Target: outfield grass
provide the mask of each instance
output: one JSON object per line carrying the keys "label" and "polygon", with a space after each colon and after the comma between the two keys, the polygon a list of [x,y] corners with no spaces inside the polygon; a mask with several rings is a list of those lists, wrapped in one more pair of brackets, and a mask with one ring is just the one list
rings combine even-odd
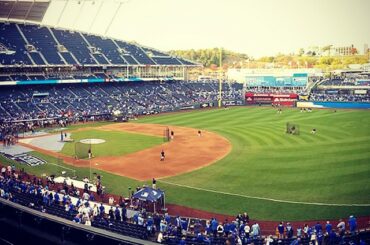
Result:
{"label": "outfield grass", "polygon": [[[307,204],[284,203],[245,197],[250,196],[302,202],[339,203],[351,204],[356,203],[370,204],[370,111],[362,110],[339,110],[335,113],[331,110],[315,110],[311,113],[301,113],[296,109],[286,109],[279,116],[273,108],[242,107],[223,110],[197,111],[173,114],[163,114],[158,116],[142,118],[137,122],[185,126],[209,130],[221,134],[230,140],[233,146],[232,152],[228,156],[212,165],[196,171],[178,176],[164,179],[169,184],[159,181],[158,186],[166,191],[167,202],[214,212],[233,215],[240,212],[248,212],[253,219],[268,220],[298,220],[340,218],[353,214],[359,216],[370,215],[370,207],[319,206]],[[126,195],[128,187],[134,187],[144,183],[97,170],[93,170],[103,176],[103,183],[109,192]],[[26,171],[37,174],[60,172],[61,168],[54,165],[45,165],[38,167],[26,167]],[[285,135],[285,122],[299,123],[301,132],[300,136]],[[89,169],[72,167],[59,162],[59,165],[75,169],[78,177],[89,176]],[[236,194],[216,193],[172,185],[177,184],[186,186]],[[50,162],[57,162],[56,159],[33,152]],[[312,128],[317,128],[317,135],[309,134]],[[0,155],[0,162],[6,162]]]}
{"label": "outfield grass", "polygon": [[[331,203],[339,204],[370,203],[370,112],[365,110],[315,110],[311,112],[302,113],[297,109],[285,109],[280,116],[273,108],[252,108],[244,107],[224,110],[197,111],[188,113],[163,115],[141,119],[139,123],[154,123],[184,126],[206,129],[221,134],[230,140],[233,146],[232,152],[225,158],[206,168],[163,180],[172,183],[247,196],[269,198],[289,201]],[[261,219],[287,219],[291,220],[325,218],[346,216],[351,214],[364,215],[370,214],[370,207],[339,207],[281,203],[244,197],[213,193],[166,185],[168,200],[173,203],[189,206],[200,209],[223,213],[233,214],[243,211],[248,211],[255,217]],[[299,124],[301,134],[297,136],[284,134],[287,121]],[[312,127],[317,129],[317,135],[310,134]]]}
{"label": "outfield grass", "polygon": [[98,139],[103,139],[107,142],[100,144],[92,144],[91,146],[94,157],[107,156],[118,156],[127,154],[139,151],[163,143],[163,139],[160,137],[143,135],[139,134],[130,133],[119,131],[104,131],[96,129],[87,130],[72,132],[71,136],[74,140],[74,142],[70,142],[65,144],[61,152],[64,154],[71,156],[75,156],[75,143],[83,139],[87,139],[91,138]]}

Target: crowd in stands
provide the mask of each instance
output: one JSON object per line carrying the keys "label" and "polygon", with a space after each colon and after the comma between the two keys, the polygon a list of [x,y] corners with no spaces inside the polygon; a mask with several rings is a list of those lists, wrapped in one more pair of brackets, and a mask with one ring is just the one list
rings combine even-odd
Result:
{"label": "crowd in stands", "polygon": [[310,100],[314,101],[331,102],[370,102],[370,94],[340,94],[334,93],[336,94],[329,94],[324,92],[326,91],[315,91],[310,94]]}
{"label": "crowd in stands", "polygon": [[344,86],[342,87],[349,86],[370,86],[370,76],[367,74],[358,74],[354,73],[356,74],[347,74],[340,76],[331,76],[333,77],[327,79],[323,79],[320,83],[321,86]]}
{"label": "crowd in stands", "polygon": [[183,218],[179,216],[171,216],[167,214],[149,213],[143,208],[129,217],[128,213],[127,204],[122,198],[119,203],[110,205],[94,202],[97,196],[87,188],[79,190],[73,186],[68,187],[65,183],[56,186],[51,177],[47,181],[34,177],[32,177],[21,171],[16,171],[14,166],[5,166],[1,168],[0,183],[0,197],[40,211],[61,217],[78,223],[103,229],[129,236],[165,244],[183,245],[190,244],[200,245],[217,244],[236,244],[240,245],[249,244],[289,244],[293,245],[304,244],[354,244],[365,245],[366,234],[359,235],[356,219],[354,215],[350,217],[347,224],[342,220],[335,226],[328,222],[324,226],[318,222],[313,226],[307,226],[294,228],[290,223],[279,223],[276,228],[276,235],[262,236],[261,228],[257,222],[251,222],[247,213],[237,215],[234,220],[225,220],[221,222],[214,218],[206,220]]}
{"label": "crowd in stands", "polygon": [[[125,115],[138,115],[153,114],[161,112],[172,111],[205,103],[214,103],[218,98],[218,82],[201,83],[195,82],[171,81],[173,82],[135,82],[91,84],[48,85],[7,87],[0,90],[0,118],[6,121],[26,120],[50,118],[39,123],[45,124],[56,123],[49,120],[64,116],[68,117],[70,120],[91,117],[98,117],[104,115],[109,115],[114,111],[119,111]],[[242,85],[234,83],[233,84],[225,83],[223,86],[223,101],[243,101],[242,89]]]}

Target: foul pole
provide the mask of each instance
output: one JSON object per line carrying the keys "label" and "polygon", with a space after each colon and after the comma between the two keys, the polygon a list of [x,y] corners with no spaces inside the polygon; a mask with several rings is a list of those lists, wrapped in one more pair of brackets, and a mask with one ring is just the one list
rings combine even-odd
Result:
{"label": "foul pole", "polygon": [[[221,107],[222,105],[222,78],[221,73],[219,72],[219,94],[218,103],[218,107]],[[220,71],[221,71],[222,67],[222,48],[220,48],[219,51],[220,51],[219,58],[219,71]]]}

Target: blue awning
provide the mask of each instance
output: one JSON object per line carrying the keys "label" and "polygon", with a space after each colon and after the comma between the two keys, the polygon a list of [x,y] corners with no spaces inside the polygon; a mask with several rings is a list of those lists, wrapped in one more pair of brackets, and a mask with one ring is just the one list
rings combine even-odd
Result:
{"label": "blue awning", "polygon": [[159,189],[154,189],[149,187],[145,187],[134,194],[132,197],[143,201],[147,201],[154,202],[160,199],[164,194],[164,192]]}

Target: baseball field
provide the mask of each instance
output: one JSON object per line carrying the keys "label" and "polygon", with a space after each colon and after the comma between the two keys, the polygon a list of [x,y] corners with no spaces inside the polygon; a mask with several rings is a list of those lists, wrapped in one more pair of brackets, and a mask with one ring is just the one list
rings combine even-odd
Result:
{"label": "baseball field", "polygon": [[[219,109],[165,114],[141,118],[128,126],[119,126],[124,124],[103,125],[98,124],[76,131],[71,131],[71,137],[77,140],[88,138],[104,139],[106,143],[101,144],[93,161],[93,170],[103,176],[103,183],[109,192],[126,196],[128,188],[150,182],[150,176],[159,178],[158,186],[166,191],[167,202],[216,213],[235,215],[241,212],[248,212],[254,219],[267,220],[307,220],[346,217],[352,214],[359,216],[370,215],[370,112],[365,110],[314,110],[310,112],[301,112],[297,109],[284,109],[280,115],[275,109],[266,107],[236,107],[228,109]],[[75,164],[63,163],[58,156],[36,152],[32,153],[56,165],[45,165],[34,167],[26,167],[26,171],[40,175],[55,172],[65,167],[75,170],[78,176],[88,176],[88,164],[81,163],[78,168]],[[177,146],[171,148],[172,142],[166,144],[161,137],[163,131],[159,127],[175,128],[175,141],[180,140]],[[300,131],[299,135],[286,134],[286,126],[288,122],[297,125]],[[66,144],[60,154],[73,155],[72,145]],[[163,164],[159,162],[159,149],[166,149],[166,159]],[[149,159],[143,158],[146,151],[156,157]],[[118,155],[122,157],[116,163],[113,157]],[[195,133],[199,130],[203,131],[201,138]],[[115,167],[125,163],[122,171]],[[199,160],[199,165],[186,168]],[[147,175],[134,173],[144,171]],[[312,134],[312,129],[316,129],[316,133]],[[181,151],[186,148],[186,155]]]}

